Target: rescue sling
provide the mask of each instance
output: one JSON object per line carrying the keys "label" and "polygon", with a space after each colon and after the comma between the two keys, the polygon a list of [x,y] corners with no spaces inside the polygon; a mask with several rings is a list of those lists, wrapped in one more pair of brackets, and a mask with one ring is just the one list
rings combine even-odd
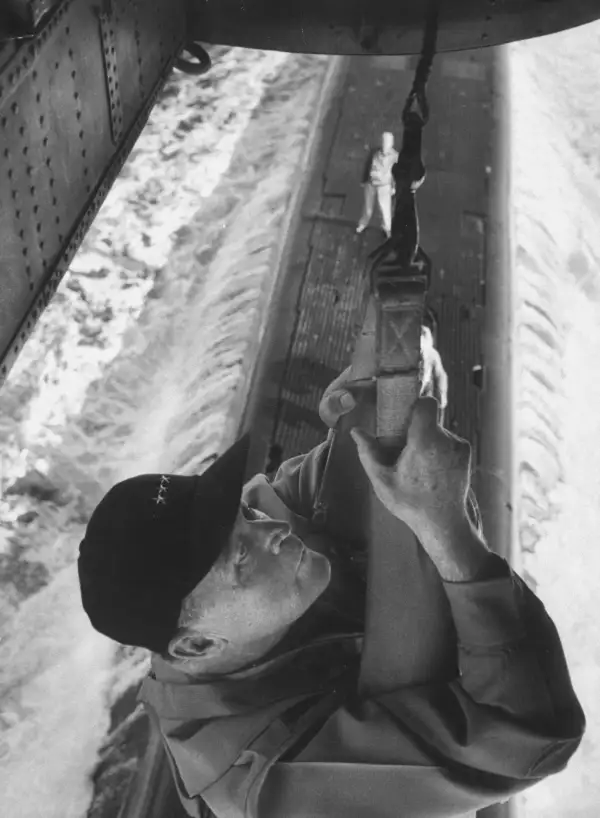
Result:
{"label": "rescue sling", "polygon": [[452,676],[456,673],[456,637],[447,599],[438,573],[411,530],[387,510],[376,497],[360,463],[349,429],[356,425],[375,435],[394,461],[403,448],[412,410],[421,388],[421,333],[432,262],[420,246],[416,193],[426,177],[421,155],[422,131],[429,118],[426,88],[436,48],[438,3],[430,5],[421,54],[413,84],[402,113],[403,139],[398,160],[392,171],[396,188],[391,237],[370,256],[363,296],[364,321],[352,355],[350,387],[358,400],[357,409],[342,419],[334,435],[316,503],[314,521],[356,549],[368,549],[367,601],[359,690],[371,693]]}

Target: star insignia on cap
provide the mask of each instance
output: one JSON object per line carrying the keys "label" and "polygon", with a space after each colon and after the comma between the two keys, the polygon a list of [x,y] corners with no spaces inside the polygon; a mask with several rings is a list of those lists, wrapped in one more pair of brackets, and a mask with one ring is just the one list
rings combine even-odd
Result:
{"label": "star insignia on cap", "polygon": [[168,485],[170,481],[169,477],[165,475],[161,475],[160,483],[158,488],[158,492],[156,497],[152,498],[157,505],[165,505],[166,503],[165,495]]}

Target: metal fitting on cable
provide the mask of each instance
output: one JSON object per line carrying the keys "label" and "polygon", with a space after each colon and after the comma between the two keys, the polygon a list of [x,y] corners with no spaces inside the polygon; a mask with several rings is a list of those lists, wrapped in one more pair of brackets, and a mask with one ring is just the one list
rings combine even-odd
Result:
{"label": "metal fitting on cable", "polygon": [[187,60],[179,56],[174,60],[174,67],[184,73],[194,76],[199,76],[205,74],[211,67],[211,62],[209,54],[206,51],[198,42],[190,42],[184,46],[183,50],[189,53],[196,61]]}
{"label": "metal fitting on cable", "polygon": [[437,39],[439,0],[430,0],[422,50],[412,86],[402,111],[402,121],[404,126],[402,147],[397,161],[392,170],[396,192],[396,199],[392,223],[392,236],[369,256],[372,263],[370,276],[372,292],[381,266],[383,262],[390,269],[394,266],[398,272],[405,272],[415,259],[419,248],[419,233],[415,194],[425,180],[426,172],[422,157],[422,130],[429,118],[429,108],[426,93],[426,88],[435,55]]}

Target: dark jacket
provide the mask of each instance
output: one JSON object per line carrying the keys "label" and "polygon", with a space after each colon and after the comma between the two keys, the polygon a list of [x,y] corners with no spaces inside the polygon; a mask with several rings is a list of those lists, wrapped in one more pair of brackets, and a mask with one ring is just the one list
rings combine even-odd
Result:
{"label": "dark jacket", "polygon": [[373,698],[358,698],[355,688],[362,645],[366,566],[312,533],[310,521],[315,490],[327,443],[308,453],[283,463],[271,485],[264,475],[255,476],[244,488],[245,501],[277,519],[286,519],[308,546],[329,553],[333,565],[331,586],[288,633],[276,652],[253,668],[210,682],[182,677],[179,683],[161,681],[161,659],[153,657],[153,672],[143,683],[140,696],[161,731],[182,803],[191,816],[200,816],[204,801],[219,818],[437,818],[466,815],[519,792],[563,769],[581,742],[585,726],[584,715],[572,687],[559,636],[542,603],[503,559],[497,557],[497,578],[471,583],[444,583],[458,637],[458,674],[452,679],[411,687],[401,687]]}

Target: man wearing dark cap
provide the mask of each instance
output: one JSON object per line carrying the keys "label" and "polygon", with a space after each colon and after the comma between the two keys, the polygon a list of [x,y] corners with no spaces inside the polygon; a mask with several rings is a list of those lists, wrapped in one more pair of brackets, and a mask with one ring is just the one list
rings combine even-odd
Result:
{"label": "man wearing dark cap", "polygon": [[[374,438],[353,429],[360,460],[381,503],[412,529],[443,580],[457,634],[457,670],[450,679],[359,695],[357,688],[364,624],[366,562],[317,532],[312,520],[315,495],[330,438],[311,452],[284,462],[272,482],[259,474],[244,485],[248,439],[243,437],[200,476],[142,475],[113,486],[92,515],[80,550],[79,569],[83,605],[94,627],[119,642],[153,650],[152,668],[139,693],[155,725],[160,729],[180,799],[190,816],[203,816],[207,805],[218,818],[424,817],[460,816],[502,800],[563,769],[581,741],[586,721],[572,687],[558,633],[540,601],[503,559],[491,553],[466,512],[471,470],[469,445],[439,427],[436,400],[424,397],[416,403],[404,452],[391,466]],[[331,429],[355,404],[344,384],[345,373],[326,390],[319,415]]]}

